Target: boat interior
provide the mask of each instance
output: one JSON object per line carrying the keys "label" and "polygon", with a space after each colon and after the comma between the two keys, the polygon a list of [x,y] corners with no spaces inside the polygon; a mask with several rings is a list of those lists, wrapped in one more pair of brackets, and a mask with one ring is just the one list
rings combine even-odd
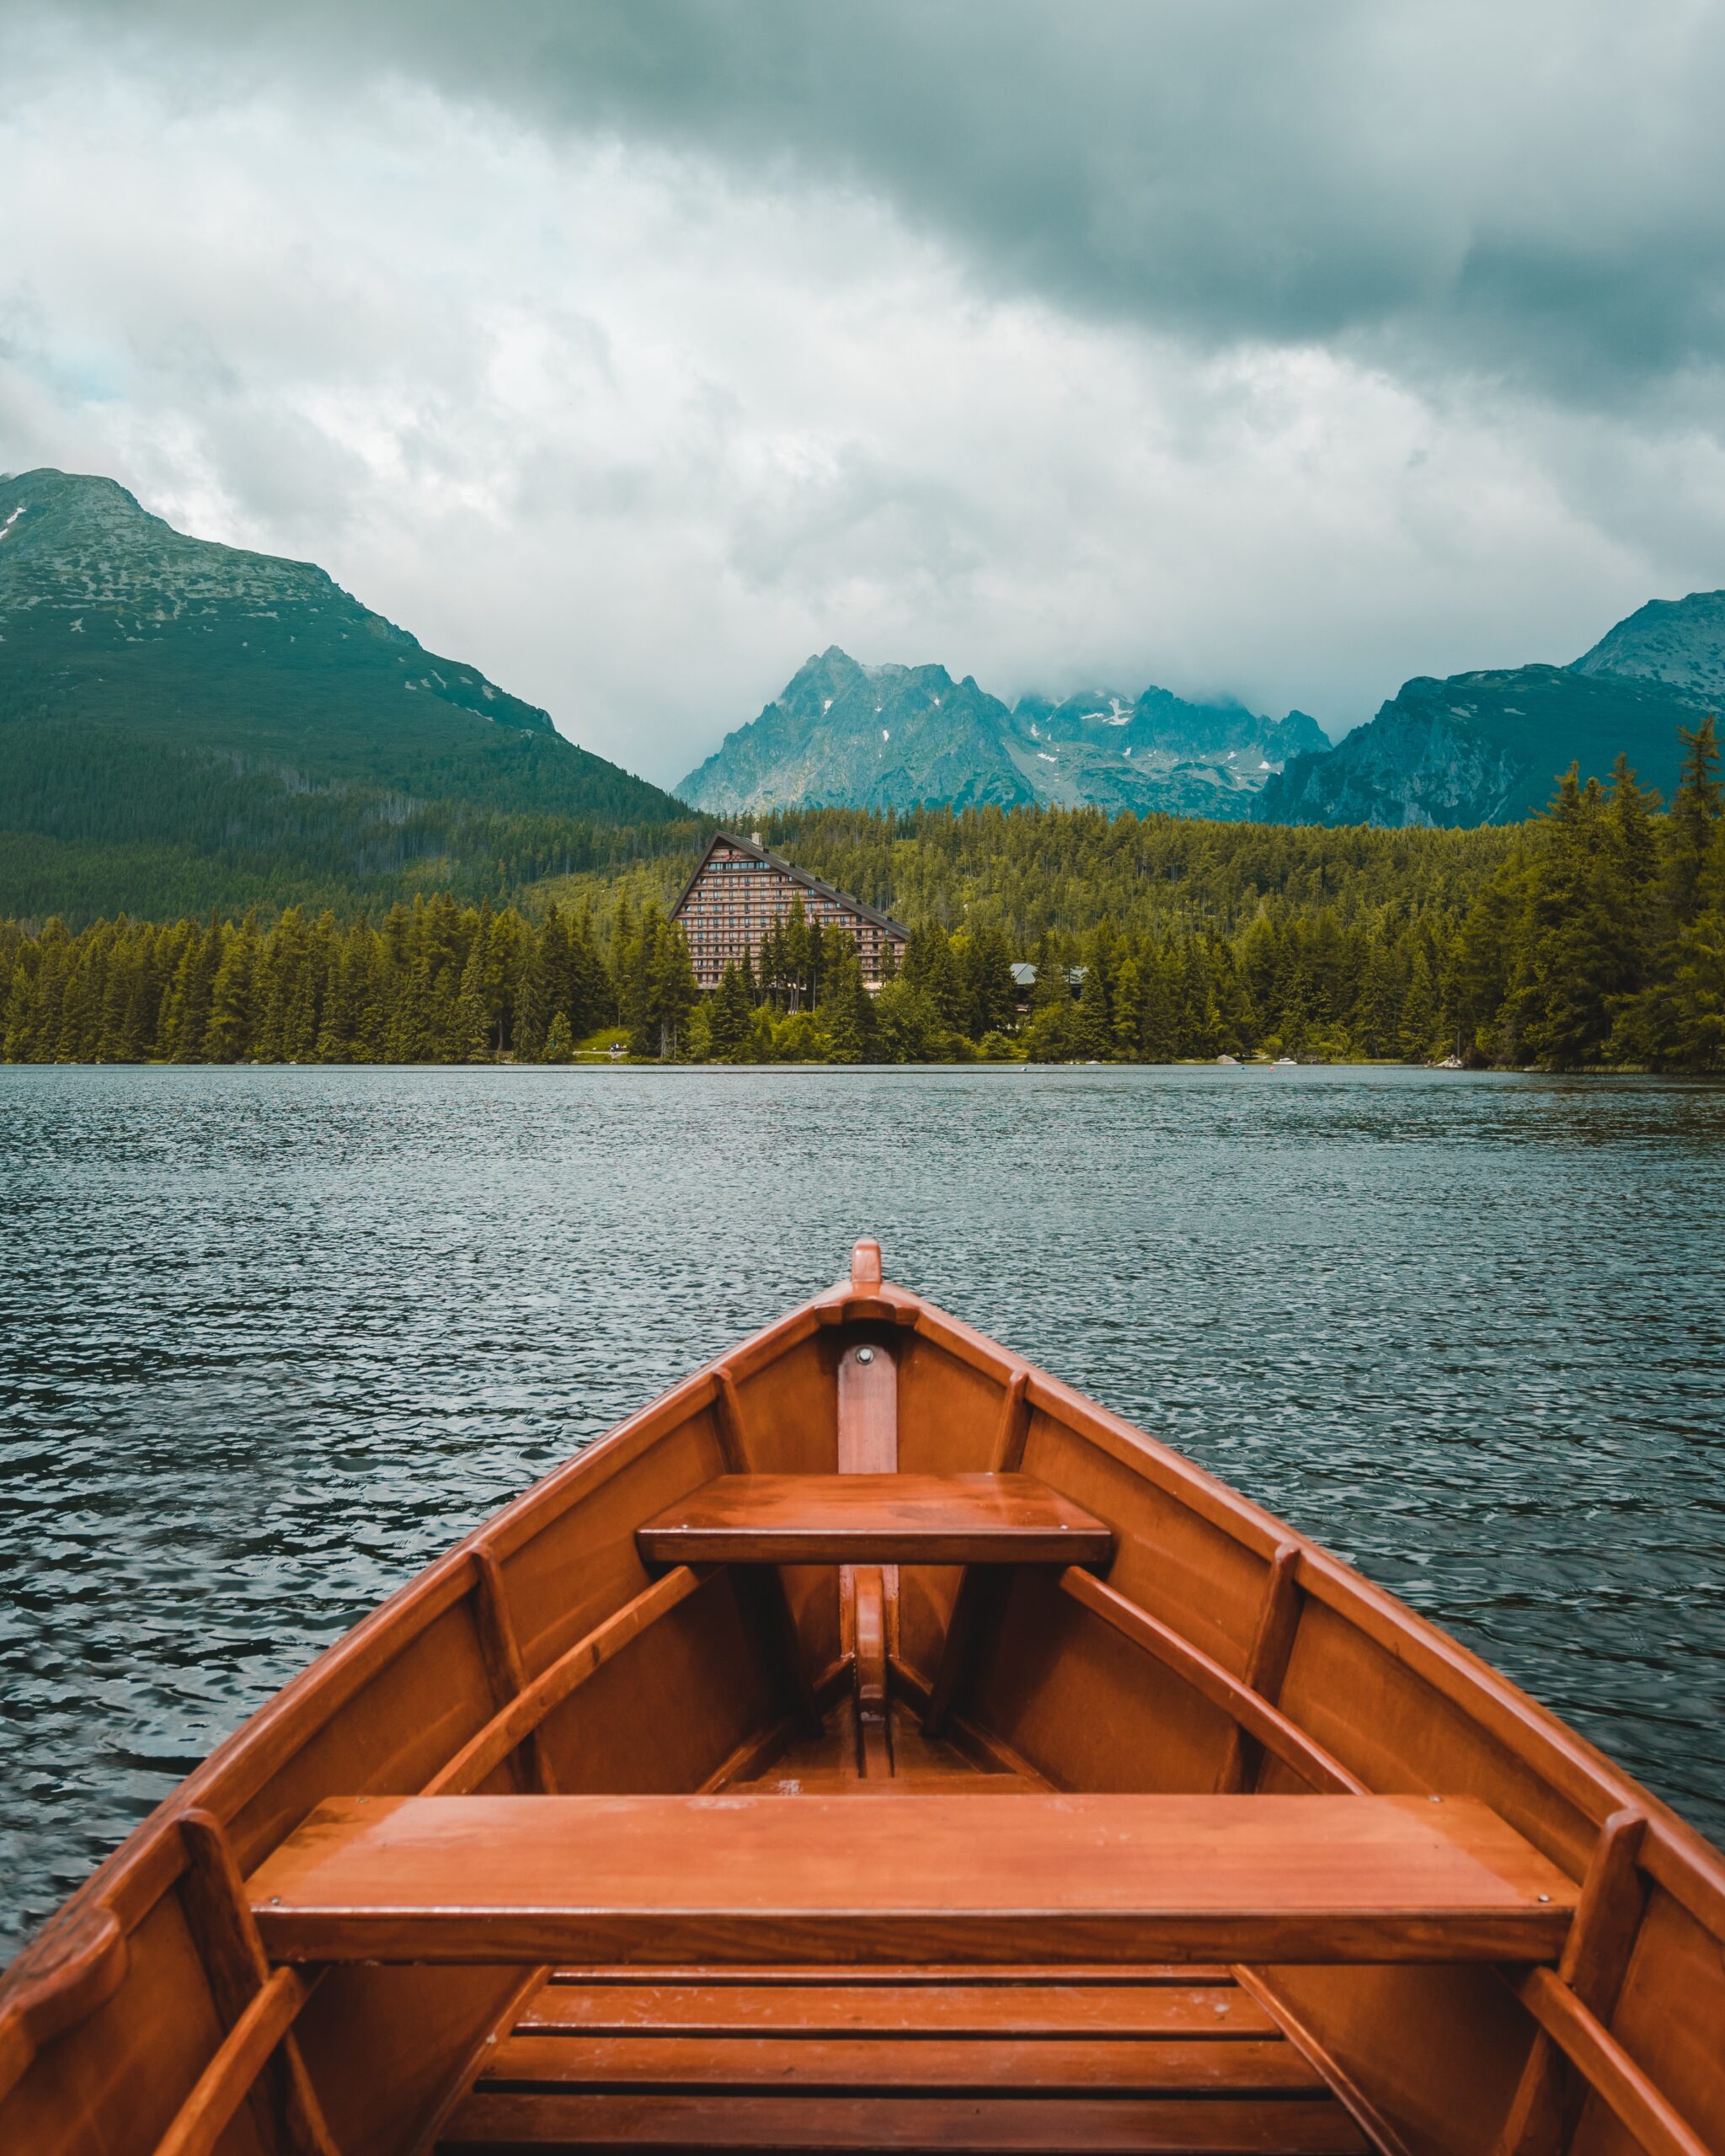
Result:
{"label": "boat interior", "polygon": [[340,1641],[223,1746],[103,1867],[0,1982],[0,2147],[56,2156],[489,2156],[533,2149],[1386,2152],[1386,2156],[1699,2156],[1725,2148],[1725,1861],[1686,1825],[1498,1673],[1348,1567],[1165,1447],[882,1275],[878,1246],[861,1243],[847,1279],[676,1387],[498,1515]]}

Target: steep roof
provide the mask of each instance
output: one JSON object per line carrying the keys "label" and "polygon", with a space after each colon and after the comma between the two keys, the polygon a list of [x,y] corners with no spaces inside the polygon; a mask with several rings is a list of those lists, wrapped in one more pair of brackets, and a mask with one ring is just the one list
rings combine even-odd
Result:
{"label": "steep roof", "polygon": [[785,873],[801,888],[836,903],[899,938],[908,938],[908,928],[876,909],[803,871],[784,858],[733,833],[718,830],[671,910],[671,919],[678,915],[717,848],[723,844]]}

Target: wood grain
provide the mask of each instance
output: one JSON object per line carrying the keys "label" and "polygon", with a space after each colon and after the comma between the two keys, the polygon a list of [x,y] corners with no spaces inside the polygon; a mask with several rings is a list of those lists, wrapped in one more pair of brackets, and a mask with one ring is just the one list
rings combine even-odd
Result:
{"label": "wood grain", "polygon": [[542,2146],[569,2153],[639,2148],[927,2152],[927,2156],[1059,2149],[1090,2152],[1095,2156],[1367,2156],[1368,2143],[1348,2116],[1331,2100],[1092,2098],[978,2100],[966,2097],[853,2097],[814,2101],[794,2096],[753,2095],[717,2104],[708,2095],[584,2095],[480,2093],[459,2108],[439,2147],[449,2155]]}
{"label": "wood grain", "polygon": [[724,1475],[643,1524],[635,1539],[644,1561],[654,1564],[967,1563],[1106,1563],[1113,1549],[1113,1534],[1103,1524],[1031,1476],[1016,1475]]}
{"label": "wood grain", "polygon": [[598,2036],[518,2031],[495,2047],[485,2065],[485,2085],[677,2088],[730,2091],[750,2087],[830,2095],[866,2090],[969,2090],[981,2096],[1014,2090],[1281,2095],[1327,2094],[1322,2077],[1280,2036],[1219,2041],[1203,2038],[959,2038],[916,2032],[901,2037],[753,2035],[721,2037],[660,2033]]}
{"label": "wood grain", "polygon": [[985,1836],[968,1797],[913,1796],[873,1806],[822,1796],[626,1796],[332,1800],[253,1876],[251,1900],[270,1951],[280,1960],[754,1961],[797,1960],[1371,1961],[1553,1959],[1560,1949],[1577,1901],[1573,1884],[1477,1801],[1384,1798],[1039,1796],[989,1806]]}
{"label": "wood grain", "polygon": [[536,1995],[517,2025],[520,2032],[627,2036],[649,2031],[713,2037],[773,2034],[819,2037],[909,2035],[989,2038],[1182,2036],[1204,2040],[1271,2036],[1278,2026],[1258,2003],[1232,1986],[1167,1983],[969,1983],[952,1977],[933,1983],[548,1983]]}

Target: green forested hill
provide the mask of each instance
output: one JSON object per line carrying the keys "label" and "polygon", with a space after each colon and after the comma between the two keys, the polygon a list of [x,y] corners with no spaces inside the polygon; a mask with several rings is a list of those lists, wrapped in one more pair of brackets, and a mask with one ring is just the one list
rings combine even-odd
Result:
{"label": "green forested hill", "polygon": [[111,481],[39,470],[0,482],[0,910],[76,913],[388,896],[431,883],[481,893],[612,857],[617,825],[654,827],[683,813],[668,795],[562,738],[546,713],[510,696],[469,665],[441,658],[342,590],[318,568],[195,540],[174,531]]}
{"label": "green forested hill", "polygon": [[1163,815],[1106,817],[1099,809],[921,810],[892,816],[837,808],[788,813],[760,823],[768,845],[806,869],[910,923],[937,920],[950,930],[985,915],[1023,948],[1048,930],[1081,934],[1107,919],[1123,929],[1204,926],[1230,932],[1265,909],[1279,914],[1335,910],[1344,921],[1391,903],[1413,910],[1462,907],[1509,851],[1513,835],[1503,829],[1456,831],[1266,827]]}
{"label": "green forested hill", "polygon": [[[1662,817],[1621,765],[1609,792],[1569,775],[1547,815],[1511,833],[1296,834],[1267,855],[1236,828],[1100,830],[1080,819],[948,819],[931,829],[912,857],[932,867],[926,910],[897,901],[914,922],[900,971],[870,997],[850,937],[793,912],[761,944],[758,963],[729,966],[712,997],[699,998],[686,946],[653,894],[649,867],[568,911],[549,904],[540,917],[423,895],[375,922],[288,910],[274,922],[105,921],[80,932],[0,921],[0,1058],[20,1062],[564,1060],[590,1028],[620,1027],[636,1054],[731,1061],[997,1059],[1145,1061],[1252,1055],[1434,1059],[1572,1070],[1618,1065],[1712,1073],[1725,1069],[1725,823],[1712,723],[1691,736],[1674,803]],[[1012,878],[986,881],[991,859],[1025,867],[1040,849],[1055,920],[1033,937],[1012,919]],[[889,872],[901,837],[851,833],[852,867]],[[1014,956],[1034,958],[1028,1007],[1011,969]]]}

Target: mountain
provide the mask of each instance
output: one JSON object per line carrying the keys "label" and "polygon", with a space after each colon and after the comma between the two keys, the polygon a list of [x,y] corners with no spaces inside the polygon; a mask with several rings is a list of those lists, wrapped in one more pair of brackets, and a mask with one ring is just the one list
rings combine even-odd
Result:
{"label": "mountain", "polygon": [[1725,591],[1694,593],[1678,601],[1652,600],[1620,623],[1573,664],[1575,672],[1657,680],[1712,703],[1725,699]]}
{"label": "mountain", "polygon": [[1619,753],[1626,754],[1643,785],[1656,787],[1669,798],[1676,783],[1681,752],[1679,728],[1694,728],[1725,690],[1725,592],[1642,607],[1570,666],[1541,664],[1410,680],[1374,717],[1322,758],[1296,758],[1267,783],[1252,809],[1265,823],[1456,826],[1518,821],[1544,808],[1562,771],[1575,760],[1584,775],[1606,776]]}
{"label": "mountain", "polygon": [[1290,755],[1327,745],[1316,722],[1296,712],[1280,722],[1258,718],[1238,705],[1196,706],[1154,687],[1131,700],[1108,689],[1087,691],[1060,702],[1027,696],[1012,709],[967,677],[957,683],[942,666],[862,665],[835,646],[805,662],[781,695],[677,786],[678,796],[712,814],[825,806],[905,809],[923,803],[957,806],[1049,804],[1243,819],[1270,773]]}
{"label": "mountain", "polygon": [[[103,849],[144,850],[157,883],[177,860],[190,904],[236,904],[297,869],[308,896],[336,885],[387,887],[419,872],[496,878],[497,856],[532,843],[521,820],[574,819],[585,825],[660,824],[685,813],[667,795],[563,738],[545,712],[512,696],[471,664],[441,657],[342,590],[318,567],[196,540],[174,530],[111,480],[42,470],[0,480],[0,910],[59,902],[58,871],[79,878]],[[136,857],[107,877],[113,905],[141,905]]]}

